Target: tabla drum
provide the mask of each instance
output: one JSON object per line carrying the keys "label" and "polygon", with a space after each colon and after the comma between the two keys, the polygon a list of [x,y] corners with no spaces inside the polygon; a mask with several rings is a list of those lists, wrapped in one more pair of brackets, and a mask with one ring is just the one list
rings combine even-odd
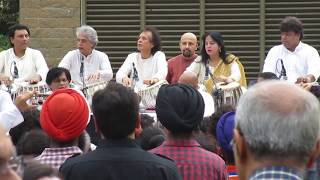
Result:
{"label": "tabla drum", "polygon": [[33,96],[31,100],[31,104],[36,105],[42,105],[45,100],[51,93],[50,89],[45,82],[41,81],[35,84],[31,84],[28,82],[22,82],[16,83],[14,84],[18,87],[17,96],[21,95],[23,92],[32,91],[36,91],[37,93]]}
{"label": "tabla drum", "polygon": [[91,102],[93,96],[95,92],[106,87],[108,83],[107,81],[98,81],[88,84],[86,84],[86,87],[82,90],[88,101]]}
{"label": "tabla drum", "polygon": [[150,109],[154,109],[156,104],[156,98],[159,90],[161,86],[169,83],[165,80],[161,80],[156,83],[150,86],[144,87],[139,88],[137,91],[138,95],[141,97],[141,101],[145,108]]}
{"label": "tabla drum", "polygon": [[226,105],[230,105],[234,107],[236,107],[240,98],[241,95],[243,94],[242,89],[239,83],[235,82],[228,83],[230,84],[217,83],[217,87],[213,92],[214,101],[215,105],[215,112],[223,106]]}

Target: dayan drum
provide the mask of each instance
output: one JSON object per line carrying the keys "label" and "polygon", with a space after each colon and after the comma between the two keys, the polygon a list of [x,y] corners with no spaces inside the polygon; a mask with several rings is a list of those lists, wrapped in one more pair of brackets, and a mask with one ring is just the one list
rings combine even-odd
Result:
{"label": "dayan drum", "polygon": [[95,92],[101,89],[105,88],[108,83],[107,81],[98,81],[88,84],[86,84],[86,87],[82,90],[86,97],[89,101],[90,103],[91,101],[91,100]]}
{"label": "dayan drum", "polygon": [[240,85],[236,82],[232,82],[228,84],[217,83],[217,88],[214,90],[213,94],[215,106],[215,110],[216,112],[218,108],[219,109],[224,105],[230,105],[234,107],[236,107],[240,98],[240,97],[243,93]]}
{"label": "dayan drum", "polygon": [[18,88],[17,96],[18,95],[19,95],[23,93],[23,92],[30,91],[35,91],[37,92],[31,100],[31,103],[35,105],[42,105],[45,100],[51,93],[50,89],[45,82],[41,81],[35,84],[31,84],[28,82],[22,82],[17,84]]}
{"label": "dayan drum", "polygon": [[161,80],[156,83],[150,86],[144,87],[139,88],[137,91],[138,95],[141,97],[141,101],[145,108],[150,109],[154,109],[156,104],[156,98],[159,90],[161,86],[169,83],[165,80]]}

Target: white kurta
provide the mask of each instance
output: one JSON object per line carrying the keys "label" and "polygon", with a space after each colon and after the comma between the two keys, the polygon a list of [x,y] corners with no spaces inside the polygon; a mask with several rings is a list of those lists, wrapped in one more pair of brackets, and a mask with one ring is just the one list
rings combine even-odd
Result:
{"label": "white kurta", "polygon": [[72,81],[77,85],[83,86],[82,85],[82,78],[80,77],[81,57],[83,57],[84,63],[84,78],[87,79],[90,75],[100,73],[102,80],[107,81],[108,81],[113,78],[113,74],[112,70],[108,56],[104,53],[100,51],[94,49],[91,54],[86,57],[80,53],[81,52],[77,49],[68,52],[61,61],[58,66],[63,67],[69,70],[71,75]]}
{"label": "white kurta", "polygon": [[19,78],[16,79],[15,82],[21,82],[27,80],[33,76],[37,74],[41,76],[43,82],[44,81],[45,81],[48,70],[48,67],[44,58],[41,52],[38,50],[27,48],[25,52],[25,55],[21,57],[20,58],[15,55],[13,48],[10,48],[10,49],[0,52],[0,73],[1,73],[11,78],[14,72],[14,62],[16,62],[16,65],[18,70]]}
{"label": "white kurta", "polygon": [[319,55],[317,50],[311,46],[302,42],[300,42],[296,48],[294,52],[289,51],[284,45],[278,45],[271,48],[266,58],[264,63],[263,72],[270,72],[274,73],[279,77],[282,69],[281,62],[281,58],[287,73],[288,81],[293,83],[296,82],[297,78],[306,75],[310,74],[314,75],[317,80],[320,74],[320,60]]}
{"label": "white kurta", "polygon": [[133,53],[129,54],[124,62],[118,71],[116,75],[116,81],[121,84],[124,77],[128,77],[131,73],[133,69],[133,62],[136,69],[137,69],[139,80],[137,83],[138,85],[142,85],[144,80],[156,78],[160,80],[165,80],[168,71],[167,69],[167,65],[166,58],[164,53],[160,51],[157,51],[154,55],[146,59],[142,59],[141,54],[139,53]]}
{"label": "white kurta", "polygon": [[0,124],[4,127],[6,131],[8,131],[19,124],[24,121],[23,117],[19,110],[18,109],[13,103],[9,93],[8,93],[4,91],[0,90]]}

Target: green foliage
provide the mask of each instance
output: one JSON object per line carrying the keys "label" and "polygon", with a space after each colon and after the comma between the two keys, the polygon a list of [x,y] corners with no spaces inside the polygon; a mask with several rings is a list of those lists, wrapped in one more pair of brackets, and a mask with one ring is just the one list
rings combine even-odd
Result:
{"label": "green foliage", "polygon": [[6,36],[2,34],[0,34],[0,52],[4,50],[9,49],[11,47],[9,42],[7,36]]}
{"label": "green foliage", "polygon": [[0,32],[1,34],[5,34],[10,26],[18,22],[19,10],[19,0],[0,0]]}

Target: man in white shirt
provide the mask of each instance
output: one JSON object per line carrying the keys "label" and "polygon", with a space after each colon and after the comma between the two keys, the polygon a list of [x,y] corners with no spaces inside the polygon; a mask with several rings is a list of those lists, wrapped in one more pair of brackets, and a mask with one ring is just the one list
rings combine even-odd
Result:
{"label": "man in white shirt", "polygon": [[316,81],[320,74],[320,60],[319,55],[317,50],[311,46],[302,42],[301,41],[303,37],[303,27],[301,22],[298,18],[294,17],[287,17],[282,20],[280,26],[281,36],[281,40],[282,44],[275,46],[271,48],[265,60],[263,72],[270,72],[275,73],[281,80],[285,76],[289,82],[296,83],[302,83],[311,82]]}
{"label": "man in white shirt", "polygon": [[12,48],[1,52],[0,55],[0,78],[1,82],[7,85],[11,84],[13,80],[18,83],[20,82],[27,81],[32,84],[34,84],[42,80],[45,80],[46,75],[48,71],[48,67],[42,53],[38,50],[33,49],[28,47],[29,40],[30,36],[30,31],[28,27],[24,25],[19,24],[15,24],[9,28],[8,33],[9,38]]}
{"label": "man in white shirt", "polygon": [[167,73],[167,64],[166,59],[164,53],[160,51],[161,47],[161,43],[160,36],[155,28],[148,27],[143,30],[139,36],[137,43],[137,48],[139,52],[132,53],[128,55],[128,56],[118,71],[116,75],[116,81],[123,84],[124,86],[133,87],[137,85],[136,87],[140,87],[144,84],[147,85],[151,85],[161,80],[165,80]]}
{"label": "man in white shirt", "polygon": [[76,29],[77,43],[77,47],[78,49],[70,51],[64,56],[62,60],[59,64],[59,67],[64,67],[70,71],[71,75],[72,82],[79,86],[84,86],[83,83],[88,84],[93,83],[97,81],[108,81],[112,78],[113,74],[108,56],[103,52],[96,50],[95,48],[98,42],[98,38],[96,30],[90,26],[84,25]]}

